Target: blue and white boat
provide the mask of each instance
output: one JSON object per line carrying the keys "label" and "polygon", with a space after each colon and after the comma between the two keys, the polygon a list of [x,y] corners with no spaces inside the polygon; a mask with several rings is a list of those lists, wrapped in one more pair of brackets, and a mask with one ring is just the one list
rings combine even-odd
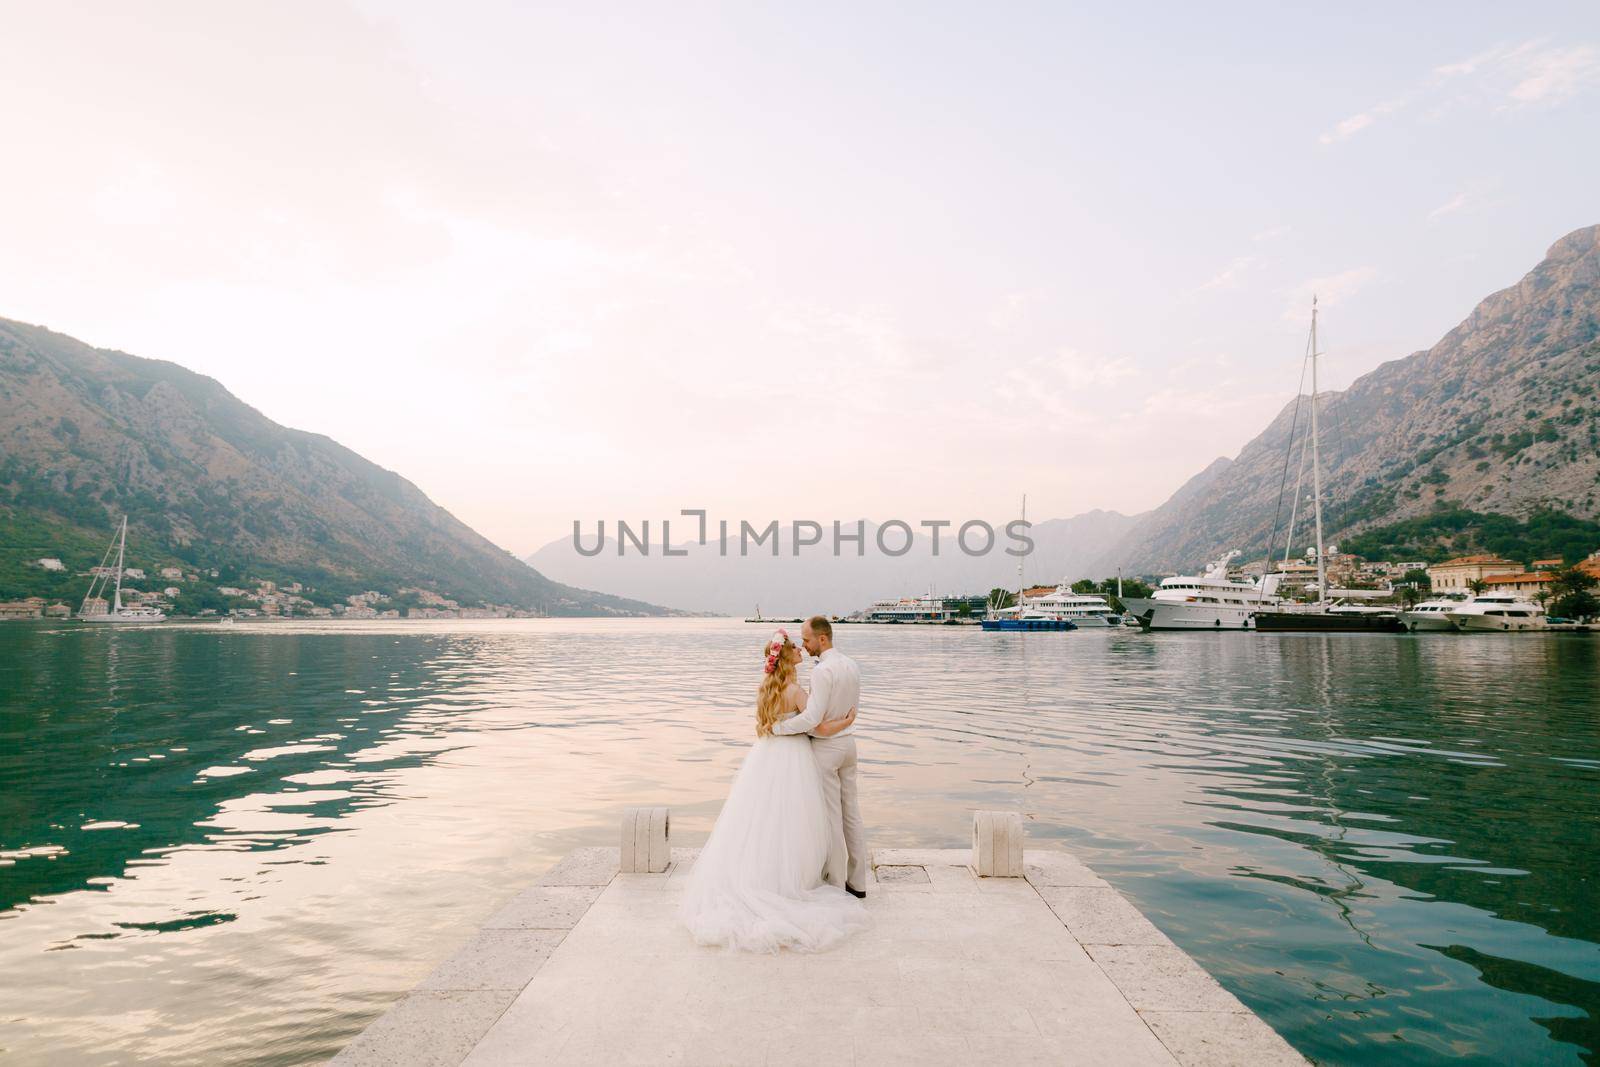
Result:
{"label": "blue and white boat", "polygon": [[1010,608],[992,612],[989,617],[981,620],[982,630],[989,631],[1026,632],[1031,631],[1066,631],[1078,629],[1077,624],[1068,619],[1051,615],[1032,609],[1020,611]]}
{"label": "blue and white boat", "polygon": [[[1068,631],[1078,629],[1077,624],[1059,612],[1043,610],[1028,601],[1025,595],[1026,587],[1023,578],[1023,560],[1018,561],[1018,591],[1014,605],[1010,607],[999,607],[992,604],[981,624],[984,631],[1022,632],[1045,631]],[[1022,519],[1026,514],[1026,497],[1022,503]]]}

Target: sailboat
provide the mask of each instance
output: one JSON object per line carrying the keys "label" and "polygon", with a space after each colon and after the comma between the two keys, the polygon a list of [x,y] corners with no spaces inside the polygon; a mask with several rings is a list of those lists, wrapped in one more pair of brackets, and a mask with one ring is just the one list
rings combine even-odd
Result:
{"label": "sailboat", "polygon": [[[93,569],[91,584],[76,616],[80,621],[99,623],[148,623],[164,621],[166,617],[160,610],[150,607],[124,607],[120,596],[124,565],[127,519],[124,515],[118,532],[109,546],[100,566]],[[114,577],[115,581],[113,601],[108,608],[103,594]],[[107,567],[113,547],[116,551],[116,563],[114,567]]]}
{"label": "sailboat", "polygon": [[1405,630],[1397,612],[1373,607],[1330,603],[1327,598],[1326,553],[1324,538],[1319,444],[1317,350],[1317,298],[1313,296],[1310,332],[1308,346],[1311,376],[1310,415],[1310,448],[1312,472],[1312,493],[1316,539],[1316,554],[1318,599],[1316,603],[1300,610],[1288,609],[1255,611],[1252,616],[1257,632],[1372,632],[1399,633]]}
{"label": "sailboat", "polygon": [[[1028,607],[1025,596],[1023,556],[1018,558],[1018,591],[1015,604],[1010,608],[991,607],[980,625],[986,631],[1030,632],[1035,631],[1064,631],[1078,629],[1077,625],[1069,619],[1035,608]],[[1023,496],[1021,518],[1026,522],[1026,497]]]}

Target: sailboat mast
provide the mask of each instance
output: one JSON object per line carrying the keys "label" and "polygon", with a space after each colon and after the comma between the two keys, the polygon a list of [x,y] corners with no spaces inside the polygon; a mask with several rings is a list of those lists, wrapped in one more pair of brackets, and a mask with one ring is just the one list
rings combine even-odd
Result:
{"label": "sailboat mast", "polygon": [[121,609],[120,592],[124,559],[127,518],[125,515],[120,529],[117,565],[116,588],[115,592],[113,612],[120,613]]}
{"label": "sailboat mast", "polygon": [[1324,532],[1323,523],[1318,418],[1318,406],[1317,341],[1316,335],[1317,317],[1317,300],[1314,294],[1311,324],[1311,444],[1313,475],[1313,488],[1317,557],[1318,603],[1323,606],[1327,601]]}
{"label": "sailboat mast", "polygon": [[[1018,573],[1019,589],[1016,606],[1019,619],[1024,606],[1024,556],[1019,556]],[[1026,495],[1022,497],[1021,518],[1024,523],[1026,522]]]}

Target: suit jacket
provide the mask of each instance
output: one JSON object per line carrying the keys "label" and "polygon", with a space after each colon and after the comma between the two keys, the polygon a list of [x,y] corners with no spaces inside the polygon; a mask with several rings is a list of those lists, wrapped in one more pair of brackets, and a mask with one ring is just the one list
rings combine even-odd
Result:
{"label": "suit jacket", "polygon": [[[853,706],[859,708],[860,681],[859,668],[855,662],[836,649],[829,648],[819,657],[812,672],[811,687],[806,708],[803,712],[777,723],[772,727],[775,734],[811,733],[821,722],[846,717]],[[839,737],[853,735],[855,728],[854,724],[832,736]]]}

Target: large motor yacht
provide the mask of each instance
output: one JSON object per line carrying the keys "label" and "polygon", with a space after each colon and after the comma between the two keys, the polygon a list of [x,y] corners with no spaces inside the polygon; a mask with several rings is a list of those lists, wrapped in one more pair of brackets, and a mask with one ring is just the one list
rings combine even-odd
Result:
{"label": "large motor yacht", "polygon": [[1121,616],[1116,613],[1105,598],[1099,595],[1074,593],[1064,581],[1052,592],[1043,596],[1027,599],[1027,608],[1048,617],[1068,620],[1080,627],[1105,627],[1121,625]]}
{"label": "large motor yacht", "polygon": [[1227,576],[1227,565],[1239,553],[1231,552],[1207,565],[1200,576],[1175,576],[1164,579],[1150,598],[1125,598],[1126,608],[1145,630],[1179,630],[1240,631],[1254,629],[1254,613],[1279,604],[1275,591],[1281,576],[1275,573],[1255,582],[1234,581]]}
{"label": "large motor yacht", "polygon": [[1474,597],[1465,603],[1457,604],[1446,614],[1457,630],[1464,632],[1495,632],[1544,630],[1548,626],[1544,609],[1535,603],[1522,600],[1512,594],[1486,594]]}
{"label": "large motor yacht", "polygon": [[1401,612],[1401,619],[1406,628],[1413,632],[1454,632],[1457,628],[1447,613],[1462,605],[1466,597],[1458,596],[1444,596],[1421,602]]}

